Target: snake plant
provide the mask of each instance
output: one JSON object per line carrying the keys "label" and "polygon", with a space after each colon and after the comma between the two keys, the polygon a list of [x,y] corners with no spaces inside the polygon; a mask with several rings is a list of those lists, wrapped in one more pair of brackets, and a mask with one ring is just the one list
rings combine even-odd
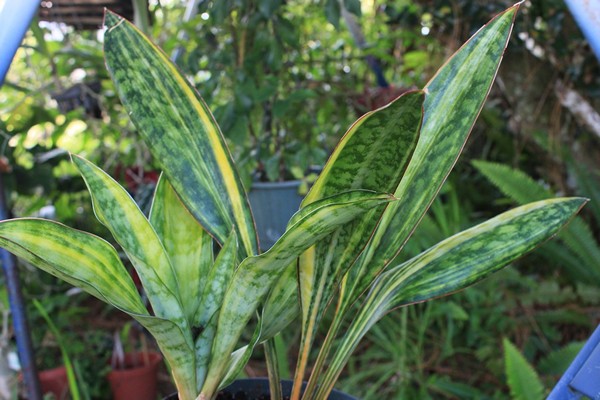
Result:
{"label": "snake plant", "polygon": [[[391,309],[451,293],[478,281],[554,235],[586,202],[580,198],[552,199],[521,206],[445,240],[412,259],[397,265],[393,261],[433,200],[458,157],[491,86],[506,45],[518,5],[503,12],[479,31],[448,61],[422,90],[410,91],[384,107],[360,117],[344,135],[282,237],[268,251],[260,252],[250,207],[223,135],[203,100],[163,52],[130,23],[113,13],[106,12],[105,54],[107,66],[129,115],[163,171],[155,192],[149,217],[144,215],[126,191],[102,170],[80,156],[71,156],[91,194],[95,215],[106,226],[137,272],[152,309],[148,311],[114,247],[101,238],[52,221],[37,219],[17,219],[0,223],[0,245],[30,263],[82,289],[132,316],[152,334],[168,363],[181,400],[215,398],[219,390],[234,379],[258,343],[265,343],[268,361],[273,360],[271,338],[300,314],[302,337],[292,399],[326,399],[352,350],[369,328]],[[316,330],[328,305],[336,306],[335,315],[303,395],[300,383],[304,380]],[[277,398],[277,375],[273,372],[272,397]]]}

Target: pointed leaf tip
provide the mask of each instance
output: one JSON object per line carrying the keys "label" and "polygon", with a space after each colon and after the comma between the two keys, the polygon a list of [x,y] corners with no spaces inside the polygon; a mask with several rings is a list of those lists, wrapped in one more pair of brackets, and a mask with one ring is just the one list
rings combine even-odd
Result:
{"label": "pointed leaf tip", "polygon": [[125,19],[121,16],[113,12],[106,8],[104,10],[104,21],[103,25],[108,29],[109,29],[115,26]]}

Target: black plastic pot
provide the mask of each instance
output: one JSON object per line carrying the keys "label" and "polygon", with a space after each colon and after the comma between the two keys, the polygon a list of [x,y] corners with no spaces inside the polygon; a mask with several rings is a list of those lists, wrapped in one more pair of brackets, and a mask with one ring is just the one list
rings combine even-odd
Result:
{"label": "black plastic pot", "polygon": [[[268,378],[252,378],[250,379],[240,379],[235,381],[229,386],[222,390],[217,397],[218,400],[270,400]],[[357,398],[336,390],[333,390],[327,400],[358,400]],[[292,390],[292,381],[284,380],[282,383],[282,392],[285,400]],[[179,400],[176,393],[165,398],[164,400]]]}

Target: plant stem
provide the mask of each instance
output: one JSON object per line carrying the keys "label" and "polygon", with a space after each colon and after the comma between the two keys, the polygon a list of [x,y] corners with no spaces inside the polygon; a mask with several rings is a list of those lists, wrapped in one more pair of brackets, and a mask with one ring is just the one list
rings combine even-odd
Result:
{"label": "plant stem", "polygon": [[277,355],[277,351],[275,343],[275,338],[271,338],[264,343],[265,357],[268,371],[269,385],[271,400],[282,400],[281,381],[279,370],[279,364]]}

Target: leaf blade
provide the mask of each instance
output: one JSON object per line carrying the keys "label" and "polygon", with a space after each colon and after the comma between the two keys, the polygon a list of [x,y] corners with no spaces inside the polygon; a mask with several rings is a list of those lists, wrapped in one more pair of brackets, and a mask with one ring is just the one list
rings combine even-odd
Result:
{"label": "leaf blade", "polygon": [[130,117],[139,130],[155,159],[159,163],[186,207],[222,245],[234,226],[246,255],[257,254],[257,240],[249,204],[239,177],[220,130],[208,108],[199,95],[163,52],[130,23],[108,10],[104,17],[107,28],[104,47],[107,66],[123,102],[130,112]]}
{"label": "leaf blade", "polygon": [[[259,256],[246,258],[237,269],[226,293],[222,306],[212,351],[213,354],[231,354],[244,328],[274,282],[290,263],[294,260],[306,249],[340,225],[349,221],[372,208],[393,200],[389,195],[362,191],[353,191],[330,197],[313,204],[310,213],[299,211],[304,216],[288,229],[272,248]],[[209,398],[217,388],[226,367],[223,359],[216,359],[211,361],[206,383],[201,391]],[[243,292],[245,296],[239,296],[239,292]]]}
{"label": "leaf blade", "polygon": [[212,238],[189,212],[181,202],[167,178],[161,175],[156,188],[149,219],[160,240],[164,247],[175,273],[177,279],[178,289],[186,317],[193,324],[195,315],[199,307],[203,288],[202,281],[206,277],[213,259],[212,250]]}
{"label": "leaf blade", "polygon": [[367,251],[363,253],[356,266],[351,269],[344,284],[343,303],[348,306],[363,292],[378,274],[398,253],[431,204],[457,159],[488,94],[496,74],[511,32],[518,4],[498,15],[482,28],[453,55],[425,87],[426,95],[424,106],[425,114],[418,143],[406,172],[394,195],[402,200],[387,207]]}
{"label": "leaf blade", "polygon": [[125,312],[143,314],[147,312],[129,274],[121,262],[116,251],[109,243],[98,237],[66,226],[56,222],[42,219],[24,218],[0,222],[0,245],[14,254],[35,266],[74,285]]}
{"label": "leaf blade", "polygon": [[478,281],[534,248],[554,235],[562,227],[574,217],[587,200],[579,198],[562,198],[542,201],[515,208],[474,227],[459,233],[441,242],[410,260],[381,274],[375,282],[357,316],[352,322],[333,357],[322,380],[324,384],[318,390],[321,395],[331,388],[350,355],[364,335],[379,319],[392,309],[417,302],[423,301],[457,291]]}
{"label": "leaf blade", "polygon": [[83,177],[92,197],[94,211],[99,221],[106,226],[130,259],[142,282],[155,313],[159,317],[175,321],[183,327],[188,327],[188,323],[183,312],[179,297],[177,280],[165,250],[158,236],[149,222],[134,201],[122,187],[102,170],[90,162],[78,156],[73,156],[73,161]]}

